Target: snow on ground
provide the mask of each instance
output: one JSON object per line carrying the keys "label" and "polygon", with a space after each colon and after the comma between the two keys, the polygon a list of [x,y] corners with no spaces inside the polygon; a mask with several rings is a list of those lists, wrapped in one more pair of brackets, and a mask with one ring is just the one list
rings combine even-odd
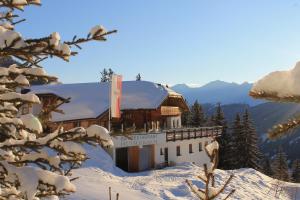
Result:
{"label": "snow on ground", "polygon": [[[158,200],[164,199],[181,200],[197,200],[197,198],[190,190],[185,182],[186,178],[190,180],[199,187],[204,187],[197,177],[202,168],[189,163],[183,163],[177,166],[164,169],[137,173],[127,173],[114,166],[110,157],[101,149],[96,150],[91,147],[86,151],[90,153],[91,160],[86,163],[85,168],[74,170],[73,177],[81,177],[74,182],[77,187],[77,192],[65,198],[71,200],[108,200],[108,188],[112,186],[112,195],[114,200],[116,192],[120,194],[119,200],[141,200],[145,199]],[[264,175],[252,169],[239,169],[241,170],[230,171],[216,170],[216,185],[222,184],[231,173],[235,173],[235,176],[228,188],[224,191],[223,198],[232,188],[237,190],[230,199],[254,200],[255,199],[280,199],[284,200],[293,199],[300,199],[300,184],[284,183],[279,186],[284,189],[280,192],[280,196],[275,197],[275,192],[278,181]],[[299,190],[298,195],[296,190]]]}

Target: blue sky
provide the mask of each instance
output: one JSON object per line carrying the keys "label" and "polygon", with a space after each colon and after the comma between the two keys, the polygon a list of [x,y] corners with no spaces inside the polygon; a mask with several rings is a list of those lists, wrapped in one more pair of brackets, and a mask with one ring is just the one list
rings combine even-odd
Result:
{"label": "blue sky", "polygon": [[180,0],[87,0],[83,1],[75,0],[42,0],[42,7],[27,8],[21,15],[28,20],[24,23],[19,25],[17,29],[26,37],[38,37],[48,35],[55,31],[59,32],[63,39],[70,40],[75,34],[85,36],[93,25],[102,24],[108,29],[117,29],[118,33],[109,37],[107,42],[103,43],[93,42],[84,45],[78,56],[72,58],[69,63],[56,59],[51,59],[44,62],[44,66],[49,73],[59,76],[61,81],[66,83],[98,81],[102,68],[111,67],[116,72],[123,75],[125,80],[133,80],[137,74],[141,73],[143,80],[172,84],[181,83],[197,84],[201,85],[214,80],[221,80],[241,83],[245,81],[253,82],[269,72],[276,70],[284,70],[292,68],[296,62],[300,60],[300,1],[282,0],[188,0],[184,1]]}

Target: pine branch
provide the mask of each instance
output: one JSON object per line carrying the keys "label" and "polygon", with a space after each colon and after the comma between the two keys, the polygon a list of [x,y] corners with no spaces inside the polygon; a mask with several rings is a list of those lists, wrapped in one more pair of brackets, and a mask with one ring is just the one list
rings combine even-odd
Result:
{"label": "pine branch", "polygon": [[268,137],[271,139],[277,139],[286,135],[290,133],[300,126],[300,117],[296,117],[298,118],[291,119],[284,123],[279,124],[273,127],[273,129],[268,132]]}
{"label": "pine branch", "polygon": [[272,101],[276,102],[289,103],[300,103],[300,96],[295,95],[283,96],[279,96],[278,93],[274,92],[268,92],[260,91],[258,92],[254,91],[250,91],[249,94],[252,97],[256,99],[263,99]]}

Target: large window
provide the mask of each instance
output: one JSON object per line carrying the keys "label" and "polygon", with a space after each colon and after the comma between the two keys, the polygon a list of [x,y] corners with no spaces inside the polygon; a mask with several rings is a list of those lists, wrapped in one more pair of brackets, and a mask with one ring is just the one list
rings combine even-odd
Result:
{"label": "large window", "polygon": [[189,152],[190,154],[194,152],[193,151],[192,144],[189,144]]}
{"label": "large window", "polygon": [[181,146],[177,146],[176,149],[176,154],[177,156],[181,156],[180,147]]}

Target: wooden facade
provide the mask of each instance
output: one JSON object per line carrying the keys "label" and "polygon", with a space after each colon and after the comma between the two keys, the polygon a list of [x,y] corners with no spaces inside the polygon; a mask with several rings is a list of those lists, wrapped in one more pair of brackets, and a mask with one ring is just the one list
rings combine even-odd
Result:
{"label": "wooden facade", "polygon": [[[119,133],[126,132],[124,133],[145,132],[149,132],[160,129],[165,129],[168,117],[176,116],[180,116],[183,111],[189,109],[182,98],[169,97],[156,109],[148,109],[126,110],[122,110],[121,119],[111,119],[111,126],[112,132]],[[48,125],[52,130],[56,128],[60,125],[62,125],[66,131],[67,130],[77,127],[82,127],[86,128],[91,125],[96,124],[108,128],[108,111],[104,112],[105,113],[100,113],[97,118],[77,119],[65,121],[57,122],[53,122]],[[45,99],[45,105],[48,105],[48,100]]]}

